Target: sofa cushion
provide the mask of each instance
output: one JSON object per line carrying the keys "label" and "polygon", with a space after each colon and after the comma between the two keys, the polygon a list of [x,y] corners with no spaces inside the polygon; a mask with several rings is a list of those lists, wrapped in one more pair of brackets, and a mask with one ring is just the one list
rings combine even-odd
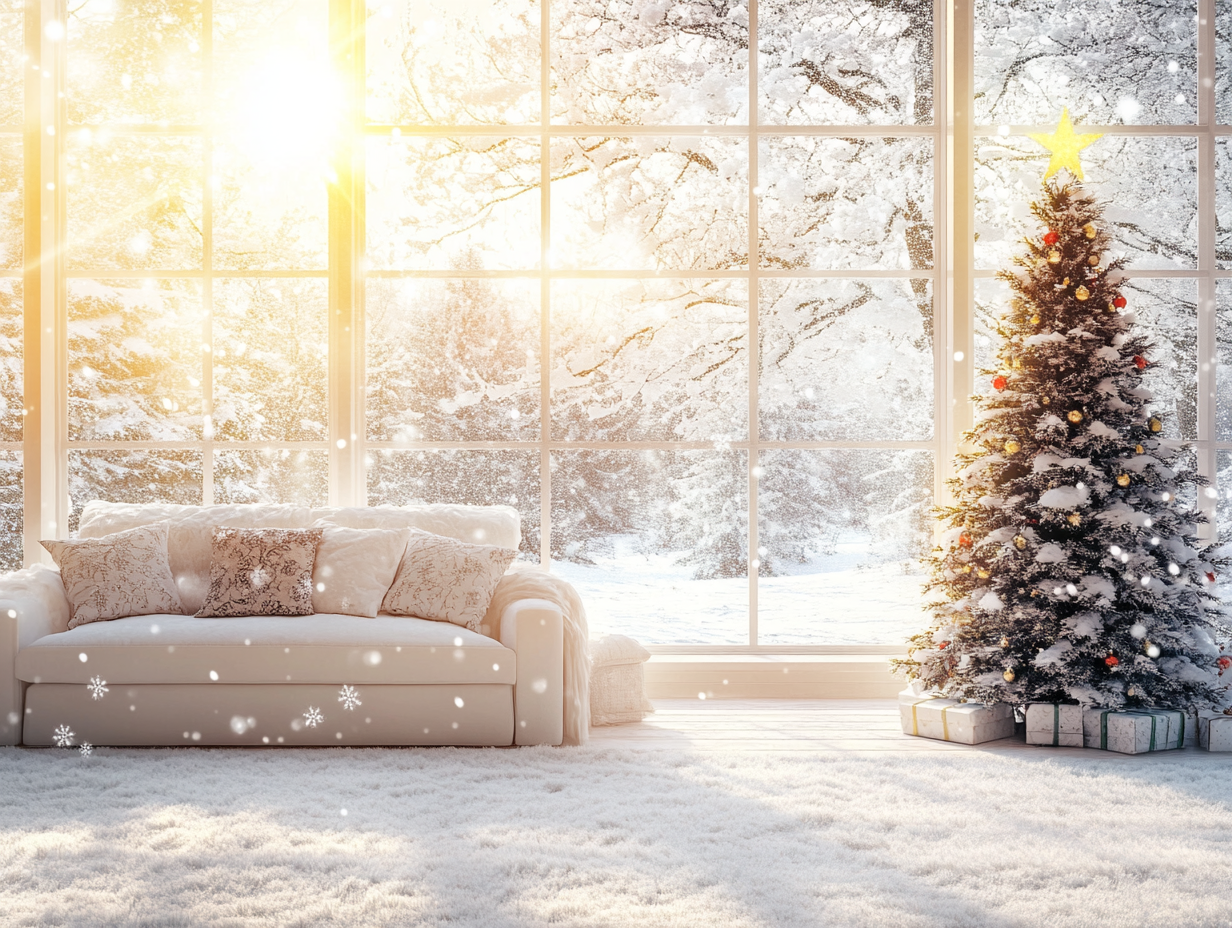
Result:
{"label": "sofa cushion", "polygon": [[167,545],[168,523],[162,522],[149,526],[139,527],[94,539],[48,540],[39,542],[52,556],[60,570],[70,610],[69,628],[129,616],[168,612],[182,612],[182,605],[168,564]]}
{"label": "sofa cushion", "polygon": [[19,649],[16,662],[18,679],[27,682],[87,684],[95,675],[108,683],[111,698],[123,702],[123,684],[164,683],[318,683],[343,684],[492,683],[513,684],[515,677],[515,654],[497,641],[456,626],[419,619],[389,616],[370,618],[330,614],[295,617],[199,618],[181,615],[152,615],[91,624],[41,638]]}
{"label": "sofa cushion", "polygon": [[312,614],[312,576],[316,554],[323,534],[323,529],[261,529],[220,527],[213,534],[209,590],[205,601],[197,613],[197,617],[299,616]]}
{"label": "sofa cushion", "polygon": [[394,579],[410,536],[410,529],[350,529],[319,522],[324,531],[313,571],[312,605],[315,612],[329,612],[374,617],[379,613],[382,601]]}

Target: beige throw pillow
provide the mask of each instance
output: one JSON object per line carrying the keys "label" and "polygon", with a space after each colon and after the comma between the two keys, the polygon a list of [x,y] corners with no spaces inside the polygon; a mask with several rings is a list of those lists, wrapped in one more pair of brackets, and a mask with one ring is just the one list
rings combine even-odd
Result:
{"label": "beige throw pillow", "polygon": [[221,527],[214,530],[212,540],[209,590],[197,617],[230,617],[271,615],[292,616],[313,614],[312,595],[312,574],[317,550],[323,535],[323,529],[250,529]]}
{"label": "beige throw pillow", "polygon": [[161,522],[91,539],[49,540],[39,542],[51,555],[59,568],[70,610],[68,628],[130,616],[182,612],[182,605],[170,570],[167,547],[168,523]]}
{"label": "beige throw pillow", "polygon": [[591,725],[598,726],[640,721],[655,709],[644,694],[644,664],[652,655],[634,639],[620,635],[610,635],[590,643],[591,670],[590,681]]}
{"label": "beige throw pillow", "polygon": [[501,577],[516,557],[517,552],[509,548],[470,544],[412,529],[407,547],[396,577],[382,604],[382,612],[450,622],[478,632],[486,611]]}
{"label": "beige throw pillow", "polygon": [[316,613],[333,613],[373,617],[378,614],[384,597],[392,584],[406,549],[410,534],[409,529],[355,529],[336,526],[319,520],[314,527],[322,527],[323,537],[317,552],[313,576],[312,606]]}

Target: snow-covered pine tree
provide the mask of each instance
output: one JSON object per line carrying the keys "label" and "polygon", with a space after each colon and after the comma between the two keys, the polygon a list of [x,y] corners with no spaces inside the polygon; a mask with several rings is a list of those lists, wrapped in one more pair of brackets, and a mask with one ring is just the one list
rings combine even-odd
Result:
{"label": "snow-covered pine tree", "polygon": [[976,426],[964,437],[973,451],[957,455],[957,476],[950,481],[954,503],[938,511],[946,529],[931,562],[932,626],[910,640],[909,658],[895,663],[910,677],[948,696],[1016,704],[1056,702],[1113,707],[1196,707],[1222,704],[1227,688],[1218,678],[1219,639],[1227,637],[1226,611],[1214,593],[1214,579],[1228,561],[1199,552],[1198,526],[1208,520],[1195,508],[1192,487],[1206,483],[1185,464],[1182,442],[1163,438],[1163,423],[1141,381],[1153,351],[1120,290],[1122,260],[1108,260],[1113,243],[1099,203],[1067,172],[1062,170],[1031,209],[1046,228],[1001,276],[1015,291],[1010,310],[1002,319],[998,370],[985,371],[994,390],[977,400]]}

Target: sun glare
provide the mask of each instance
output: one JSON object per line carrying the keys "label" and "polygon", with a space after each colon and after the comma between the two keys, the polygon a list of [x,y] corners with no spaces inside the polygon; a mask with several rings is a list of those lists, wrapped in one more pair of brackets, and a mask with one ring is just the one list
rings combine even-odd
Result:
{"label": "sun glare", "polygon": [[238,102],[236,115],[237,145],[259,170],[305,169],[328,175],[331,148],[338,134],[341,93],[337,79],[329,63],[287,48],[281,48],[273,51],[252,68],[243,84],[244,94]]}

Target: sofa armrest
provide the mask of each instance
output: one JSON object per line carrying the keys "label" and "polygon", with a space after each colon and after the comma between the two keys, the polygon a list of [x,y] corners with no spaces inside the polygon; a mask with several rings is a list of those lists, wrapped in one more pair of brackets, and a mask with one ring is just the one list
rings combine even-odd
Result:
{"label": "sofa armrest", "polygon": [[17,679],[15,666],[18,650],[40,638],[67,629],[69,610],[59,572],[45,565],[34,566],[0,577],[0,745],[21,744],[25,683]]}
{"label": "sofa armrest", "polygon": [[516,677],[514,687],[514,743],[518,745],[550,744],[559,746],[563,740],[564,685],[564,628],[563,615],[559,607],[545,600],[527,599],[514,602],[507,606],[501,616],[500,637],[502,644],[516,652]]}

